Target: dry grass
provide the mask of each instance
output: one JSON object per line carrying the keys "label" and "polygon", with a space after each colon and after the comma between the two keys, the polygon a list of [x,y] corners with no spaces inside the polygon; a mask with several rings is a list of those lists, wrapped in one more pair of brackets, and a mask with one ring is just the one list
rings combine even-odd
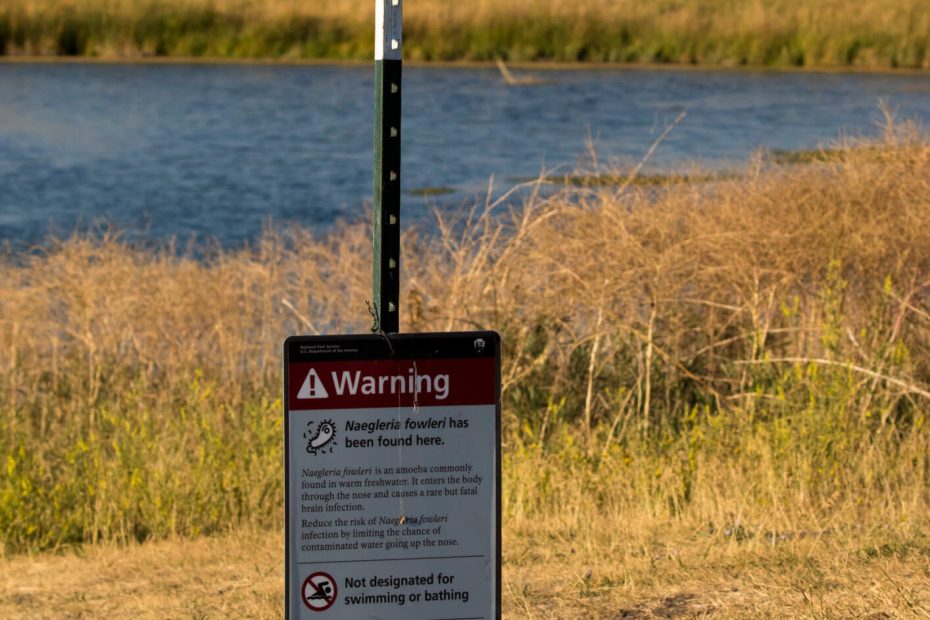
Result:
{"label": "dry grass", "polygon": [[[550,519],[526,528],[508,528],[504,542],[503,600],[505,618],[755,618],[930,618],[930,540],[901,539],[898,532],[827,533],[774,543],[691,530],[674,523],[616,522],[597,518],[579,530]],[[283,590],[283,561],[280,534],[237,534],[224,537],[116,548],[100,546],[73,553],[12,558],[0,562],[0,616],[14,620],[89,618],[281,618]]]}
{"label": "dry grass", "polygon": [[[777,65],[859,65],[873,67],[925,67],[930,60],[926,43],[930,28],[930,5],[927,0],[902,0],[892,3],[870,0],[858,3],[853,12],[840,0],[726,0],[664,0],[644,3],[633,0],[576,0],[568,3],[551,0],[476,0],[465,3],[452,0],[416,0],[405,7],[408,59],[537,60],[580,60]],[[87,55],[114,57],[146,55],[235,57],[370,58],[372,43],[373,2],[362,3],[339,0],[324,2],[218,0],[7,0],[0,9],[0,49],[9,53]]]}
{"label": "dry grass", "polygon": [[281,540],[270,535],[239,534],[224,537],[116,548],[108,545],[90,548],[78,554],[47,555],[14,558],[0,563],[0,618],[25,620],[95,618],[121,619],[132,618],[248,618],[258,620],[282,617],[283,563]]}
{"label": "dry grass", "polygon": [[216,255],[207,262],[178,257],[172,248],[150,252],[131,248],[113,239],[73,239],[41,251],[19,255],[0,269],[0,359],[2,394],[2,451],[6,473],[0,494],[0,516],[8,543],[13,538],[41,540],[43,546],[78,540],[141,539],[178,533],[196,534],[228,529],[244,522],[267,523],[277,517],[281,506],[280,455],[279,345],[285,335],[307,329],[296,316],[311,316],[318,330],[358,329],[364,322],[363,284],[367,278],[367,238],[360,226],[319,242],[300,232],[292,241],[304,249],[298,257],[285,251],[280,239],[270,236],[252,251]]}
{"label": "dry grass", "polygon": [[[556,519],[507,536],[505,571],[505,599],[509,617],[550,618],[848,618],[926,617],[930,612],[930,558],[926,544],[874,546],[871,533],[801,533],[801,538],[773,543],[767,540],[708,534],[706,527],[687,529],[680,523],[602,520],[596,518],[580,528],[559,526]],[[875,537],[887,542],[895,536],[887,531]]]}
{"label": "dry grass", "polygon": [[[930,227],[930,144],[905,127],[864,148],[839,148],[805,166],[750,161],[743,176],[706,183],[577,187],[546,197],[530,186],[523,205],[478,207],[468,218],[405,236],[404,331],[494,328],[502,332],[505,349],[504,515],[506,524],[506,606],[511,617],[735,616],[740,617],[920,617],[927,613],[930,499]],[[4,564],[6,587],[0,615],[73,613],[162,617],[277,614],[278,560],[272,538],[229,537],[230,530],[274,531],[281,523],[280,342],[289,333],[366,330],[369,256],[367,227],[351,224],[323,237],[268,233],[254,249],[218,251],[202,259],[130,246],[112,238],[81,237],[5,257],[0,267],[0,526],[7,554],[91,543],[129,544],[130,552],[84,547],[89,559],[11,556]],[[137,580],[103,584],[157,558],[183,555],[191,562],[158,569],[164,580],[149,600]],[[204,535],[218,538],[136,548],[134,542]],[[69,572],[61,587],[21,575]],[[208,599],[214,573],[221,589],[247,580],[251,585]]]}

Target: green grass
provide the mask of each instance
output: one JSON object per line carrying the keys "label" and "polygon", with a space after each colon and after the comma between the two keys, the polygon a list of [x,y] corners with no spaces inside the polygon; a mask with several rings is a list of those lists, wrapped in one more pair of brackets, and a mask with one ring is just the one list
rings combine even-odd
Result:
{"label": "green grass", "polygon": [[12,54],[67,56],[221,58],[303,58],[354,59],[371,56],[373,46],[358,30],[335,21],[325,21],[314,16],[296,17],[287,20],[250,22],[245,16],[220,12],[207,6],[190,8],[181,12],[154,7],[134,16],[112,15],[95,8],[65,11],[56,15],[44,14],[29,16],[0,8],[0,49]]}
{"label": "green grass", "polygon": [[[926,0],[904,0],[891,6],[878,0],[866,0],[853,12],[834,0],[779,0],[767,4],[746,0],[692,0],[637,3],[632,0],[580,0],[565,5],[536,0],[527,2],[478,0],[464,5],[447,0],[418,0],[405,8],[405,57],[425,61],[443,60],[580,61],[717,65],[811,66],[926,67],[929,59],[930,13]],[[143,0],[10,0],[0,7],[0,53],[105,57],[181,57],[327,59],[368,59],[373,50],[372,6],[339,0],[323,5],[306,5],[287,0],[275,0],[257,5],[233,0]]]}
{"label": "green grass", "polygon": [[422,197],[440,196],[455,193],[456,189],[443,186],[437,186],[435,187],[426,187],[410,189],[405,191],[408,195]]}
{"label": "green grass", "polygon": [[[721,173],[665,174],[658,173],[642,174],[621,173],[611,172],[613,173],[574,174],[544,177],[542,181],[548,184],[581,187],[594,187],[661,186],[673,184],[698,184],[731,179],[734,175]],[[520,179],[521,183],[532,179]],[[779,163],[787,163],[780,160],[775,160]]]}

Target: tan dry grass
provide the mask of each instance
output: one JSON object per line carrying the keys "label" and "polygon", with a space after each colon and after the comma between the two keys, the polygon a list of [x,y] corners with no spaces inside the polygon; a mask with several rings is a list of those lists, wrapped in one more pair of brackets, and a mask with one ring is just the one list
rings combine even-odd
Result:
{"label": "tan dry grass", "polygon": [[52,619],[100,618],[115,619],[141,618],[163,619],[248,618],[257,620],[280,618],[283,561],[280,540],[272,536],[241,533],[223,537],[118,548],[110,546],[88,548],[79,554],[69,553],[16,558],[0,562],[0,617],[11,619]]}
{"label": "tan dry grass", "polygon": [[[559,527],[555,521],[517,531],[506,539],[505,595],[511,617],[547,618],[845,618],[925,617],[930,609],[930,564],[925,547],[888,546],[875,549],[872,535],[847,532],[821,533],[774,544],[758,539],[737,540],[737,536],[709,535],[706,528],[656,521],[594,519],[582,528]],[[878,539],[890,541],[895,536],[886,531]]]}
{"label": "tan dry grass", "polygon": [[[870,618],[930,618],[930,541],[901,538],[900,532],[831,532],[772,544],[759,540],[739,540],[666,522],[591,520],[583,530],[566,527],[556,519],[547,519],[532,526],[507,529],[504,540],[503,598],[505,618],[568,619],[605,618]],[[281,618],[283,590],[283,561],[280,533],[239,533],[222,537],[117,548],[100,546],[73,553],[0,559],[0,616],[13,620],[88,618]]]}

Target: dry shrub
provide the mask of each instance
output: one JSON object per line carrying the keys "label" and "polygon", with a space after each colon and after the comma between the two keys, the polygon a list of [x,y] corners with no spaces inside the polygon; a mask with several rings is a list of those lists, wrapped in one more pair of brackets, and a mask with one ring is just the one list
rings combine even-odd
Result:
{"label": "dry shrub", "polygon": [[926,180],[930,167],[930,151],[913,128],[891,128],[882,144],[845,144],[808,166],[782,166],[753,161],[743,177],[706,184],[628,187],[618,192],[601,188],[532,199],[509,220],[483,220],[465,227],[455,244],[449,231],[420,254],[450,256],[441,269],[408,267],[421,325],[430,329],[477,325],[501,329],[508,354],[505,375],[508,423],[507,504],[512,522],[584,531],[594,514],[625,523],[676,517],[698,527],[709,522],[717,532],[734,531],[734,522],[754,532],[822,531],[840,524],[854,528],[884,525],[919,529],[927,515],[930,443],[925,427],[930,377],[930,233],[922,224],[930,211]]}
{"label": "dry shrub", "polygon": [[[930,168],[930,152],[912,128],[891,129],[882,146],[847,144],[829,162],[806,166],[772,166],[759,159],[740,177],[706,184],[628,187],[621,192],[599,189],[563,193],[545,200],[536,195],[509,222],[484,215],[457,235],[449,225],[441,236],[413,254],[451,258],[407,265],[416,326],[432,329],[473,326],[514,328],[510,374],[529,370],[517,362],[534,340],[546,340],[547,354],[560,370],[556,377],[574,386],[585,383],[570,363],[573,355],[596,360],[593,373],[647,380],[650,364],[665,389],[687,383],[718,407],[747,393],[751,372],[734,364],[761,361],[764,356],[843,360],[871,367],[882,346],[901,341],[910,352],[902,377],[916,387],[928,383],[927,310],[930,258],[930,232],[924,225],[928,207],[926,173]],[[641,407],[642,413],[675,412],[665,392],[665,407]]]}

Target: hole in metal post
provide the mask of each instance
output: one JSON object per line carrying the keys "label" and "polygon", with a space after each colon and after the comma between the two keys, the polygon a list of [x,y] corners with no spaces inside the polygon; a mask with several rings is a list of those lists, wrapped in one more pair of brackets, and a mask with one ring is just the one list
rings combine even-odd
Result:
{"label": "hole in metal post", "polygon": [[394,269],[398,266],[397,265],[396,261],[392,258],[390,259],[389,260],[389,269]]}
{"label": "hole in metal post", "polygon": [[392,225],[396,225],[397,223],[397,219],[395,215],[390,215],[389,218],[389,224]]}
{"label": "hole in metal post", "polygon": [[397,93],[399,89],[397,84],[395,83],[391,83],[391,92],[392,94]]}
{"label": "hole in metal post", "polygon": [[390,130],[390,134],[392,138],[396,138],[398,136],[398,132],[397,128],[393,127],[391,127]]}
{"label": "hole in metal post", "polygon": [[388,311],[390,312],[394,312],[396,311],[396,307],[394,303],[393,302],[389,302],[388,307]]}
{"label": "hole in metal post", "polygon": [[399,41],[396,39],[392,39],[391,42],[391,49],[396,51],[399,47]]}
{"label": "hole in metal post", "polygon": [[396,181],[397,179],[397,174],[395,171],[391,171],[389,177],[390,175],[390,181]]}

